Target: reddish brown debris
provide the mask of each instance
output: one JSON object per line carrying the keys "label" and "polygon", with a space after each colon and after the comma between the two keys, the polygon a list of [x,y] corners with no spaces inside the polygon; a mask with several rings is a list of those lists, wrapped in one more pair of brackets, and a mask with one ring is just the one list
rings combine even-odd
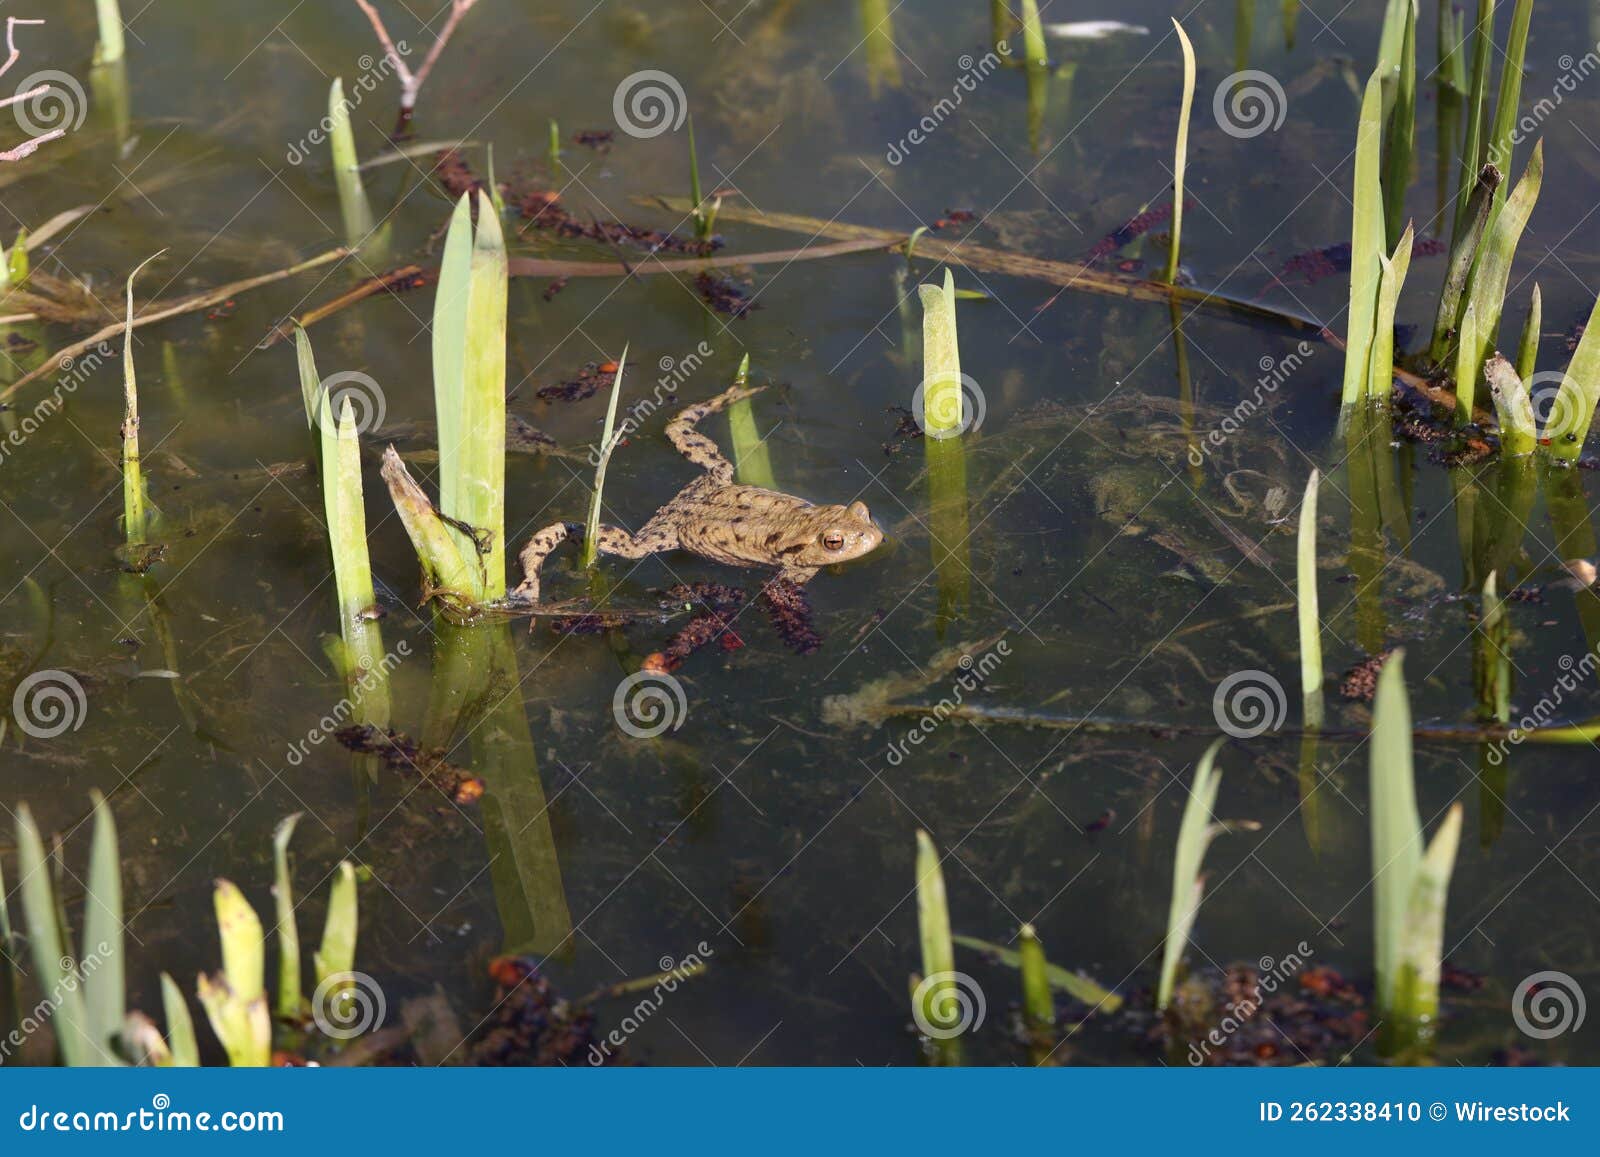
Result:
{"label": "reddish brown debris", "polygon": [[440,152],[435,161],[434,172],[444,189],[454,198],[478,189],[488,190],[486,183],[475,176],[465,158],[458,150],[449,149]]}
{"label": "reddish brown debris", "polygon": [[580,130],[573,135],[573,142],[582,146],[599,149],[601,151],[609,151],[609,147],[614,138],[614,130]]}
{"label": "reddish brown debris", "polygon": [[923,437],[923,430],[917,422],[913,411],[904,407],[891,406],[886,408],[886,412],[897,415],[897,425],[891,433],[889,439],[882,444],[886,455],[891,456],[901,450],[905,444],[916,439]]}
{"label": "reddish brown debris", "polygon": [[568,284],[570,279],[564,276],[553,279],[544,290],[542,296],[544,301],[548,302],[553,300]]}
{"label": "reddish brown debris", "polygon": [[778,577],[766,583],[761,592],[761,601],[774,628],[786,644],[797,654],[811,654],[820,649],[823,640],[812,624],[811,607],[803,588],[788,580]]}
{"label": "reddish brown debris", "polygon": [[469,1048],[469,1064],[500,1067],[607,1065],[626,1064],[619,1051],[602,1043],[595,1030],[594,1013],[562,999],[529,959],[521,957],[500,957],[490,963],[489,974],[497,985],[493,1009]]}
{"label": "reddish brown debris", "polygon": [[424,749],[409,736],[390,729],[380,729],[370,725],[352,724],[338,730],[334,736],[342,745],[353,751],[377,755],[390,769],[417,774],[456,803],[464,805],[475,802],[483,796],[484,783],[469,772],[445,761],[443,748]]}
{"label": "reddish brown debris", "polygon": [[[1083,258],[1084,264],[1093,264],[1109,256],[1146,233],[1169,218],[1172,212],[1171,204],[1167,203],[1138,215],[1104,237]],[[1194,205],[1193,198],[1185,199],[1185,209]]]}
{"label": "reddish brown debris", "polygon": [[702,298],[717,311],[739,318],[746,317],[751,310],[761,308],[760,304],[753,300],[747,286],[729,276],[702,271],[696,276],[695,285]]}
{"label": "reddish brown debris", "polygon": [[587,239],[613,245],[626,244],[637,246],[651,252],[671,252],[694,256],[706,256],[719,247],[720,242],[680,238],[673,234],[614,221],[604,222],[592,219],[587,222],[568,212],[561,203],[560,194],[556,191],[535,189],[522,194],[517,199],[519,211],[529,221],[529,227],[551,232],[563,237]]}
{"label": "reddish brown debris", "polygon": [[1353,702],[1371,702],[1375,693],[1378,676],[1392,649],[1386,649],[1380,653],[1373,655],[1351,667],[1343,676],[1340,687],[1340,692],[1343,699]]}
{"label": "reddish brown debris", "polygon": [[535,395],[539,400],[572,402],[589,398],[601,390],[610,390],[617,370],[616,362],[597,363],[592,361],[585,364],[576,378],[560,383],[539,388]]}

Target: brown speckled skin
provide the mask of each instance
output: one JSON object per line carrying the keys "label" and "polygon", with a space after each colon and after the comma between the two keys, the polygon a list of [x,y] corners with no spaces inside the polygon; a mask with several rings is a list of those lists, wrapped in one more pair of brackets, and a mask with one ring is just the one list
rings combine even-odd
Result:
{"label": "brown speckled skin", "polygon": [[[864,503],[819,506],[779,492],[734,483],[734,468],[710,438],[695,429],[699,420],[760,389],[733,387],[717,396],[682,410],[666,427],[667,436],[686,458],[706,471],[658,511],[635,536],[616,526],[600,526],[598,551],[631,559],[679,548],[731,566],[773,566],[788,580],[803,585],[823,566],[862,557],[880,545],[883,536]],[[558,522],[534,534],[520,555],[525,578],[513,597],[537,604],[540,590],[539,575],[543,560],[567,538],[582,535],[582,525]]]}

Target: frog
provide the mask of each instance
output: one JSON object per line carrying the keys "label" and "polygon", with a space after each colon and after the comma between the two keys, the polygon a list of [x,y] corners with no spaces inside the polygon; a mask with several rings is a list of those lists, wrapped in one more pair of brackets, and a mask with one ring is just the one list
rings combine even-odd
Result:
{"label": "frog", "polygon": [[[704,472],[662,507],[636,534],[614,525],[600,525],[596,544],[598,552],[630,559],[681,549],[725,565],[774,568],[778,578],[802,587],[825,566],[859,559],[877,549],[884,536],[864,502],[821,505],[778,491],[735,483],[735,468],[710,437],[695,428],[704,418],[767,388],[736,385],[711,398],[688,406],[670,419],[664,432],[675,449]],[[585,528],[581,524],[557,521],[534,534],[519,555],[525,578],[510,596],[516,605],[538,607],[540,598],[540,572],[545,559],[568,538],[582,538]]]}

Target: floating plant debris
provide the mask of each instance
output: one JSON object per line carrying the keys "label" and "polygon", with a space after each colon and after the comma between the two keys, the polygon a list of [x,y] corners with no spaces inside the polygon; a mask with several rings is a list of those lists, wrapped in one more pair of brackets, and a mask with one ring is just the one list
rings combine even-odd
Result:
{"label": "floating plant debris", "polygon": [[575,378],[538,389],[535,395],[539,400],[570,402],[581,401],[593,396],[602,389],[610,390],[619,366],[614,360],[601,363],[590,361],[584,365]]}
{"label": "floating plant debris", "polygon": [[1371,703],[1376,690],[1378,676],[1391,653],[1391,649],[1386,649],[1359,662],[1347,670],[1342,677],[1340,688],[1341,697],[1347,701]]}
{"label": "floating plant debris", "polygon": [[615,135],[614,130],[580,130],[573,134],[572,140],[578,145],[593,148],[602,151],[608,151]]}
{"label": "floating plant debris", "polygon": [[695,277],[695,285],[703,300],[717,311],[738,318],[746,317],[751,310],[762,308],[758,302],[753,301],[746,283],[742,283],[727,275],[702,272]]}
{"label": "floating plant debris", "polygon": [[409,736],[391,729],[362,724],[352,724],[335,731],[335,738],[349,750],[378,756],[392,769],[417,774],[457,804],[470,804],[480,799],[484,791],[484,782],[468,771],[446,762],[444,749],[425,749]]}
{"label": "floating plant debris", "polygon": [[803,587],[781,577],[777,577],[767,582],[762,588],[760,599],[774,628],[789,648],[800,655],[812,654],[820,649],[824,637],[813,627],[811,606]]}
{"label": "floating plant debris", "polygon": [[594,1012],[561,998],[531,959],[522,957],[500,957],[491,962],[488,972],[497,985],[492,1009],[468,1050],[470,1063],[481,1066],[601,1066],[627,1063],[617,1049],[596,1036]]}

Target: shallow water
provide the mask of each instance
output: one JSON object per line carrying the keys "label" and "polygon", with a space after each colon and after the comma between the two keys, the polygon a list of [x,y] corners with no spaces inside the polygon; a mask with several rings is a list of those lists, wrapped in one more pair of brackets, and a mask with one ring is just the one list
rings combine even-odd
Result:
{"label": "shallow water", "polygon": [[[345,692],[321,645],[338,624],[292,347],[256,345],[282,318],[338,295],[369,270],[333,265],[138,333],[143,445],[167,555],[143,584],[118,568],[120,374],[115,357],[70,377],[64,404],[0,463],[7,687],[34,670],[68,671],[87,692],[79,727],[48,740],[9,734],[0,762],[0,802],[27,801],[81,874],[88,792],[110,794],[122,836],[135,1005],[155,1008],[160,969],[183,979],[216,966],[210,884],[227,876],[270,913],[271,829],[293,811],[302,939],[314,941],[337,860],[365,866],[358,966],[378,980],[390,1010],[439,984],[469,1030],[491,1006],[487,961],[506,950],[529,953],[570,997],[702,954],[710,965],[629,1035],[628,1055],[654,1064],[919,1063],[905,981],[918,968],[913,833],[925,827],[941,849],[956,931],[1003,943],[1030,921],[1056,961],[1133,997],[1155,984],[1184,785],[1216,726],[1212,695],[1236,671],[1270,674],[1298,720],[1293,517],[1309,469],[1324,470],[1320,551],[1331,725],[1363,730],[1367,709],[1337,699],[1337,676],[1377,646],[1402,644],[1418,720],[1470,723],[1476,583],[1449,472],[1412,444],[1382,456],[1394,478],[1379,585],[1350,582],[1352,529],[1376,522],[1369,460],[1350,461],[1335,428],[1341,356],[1282,327],[1185,307],[1180,345],[1167,306],[1070,291],[1025,279],[957,269],[956,284],[991,296],[959,304],[963,367],[984,394],[983,425],[964,439],[970,508],[954,561],[940,568],[923,441],[884,451],[917,384],[917,309],[896,302],[937,266],[876,253],[757,267],[748,276],[759,307],[738,320],[707,309],[688,276],[511,285],[510,411],[573,450],[573,457],[510,456],[508,518],[517,542],[547,521],[581,518],[606,395],[564,404],[534,394],[630,347],[625,406],[666,385],[688,401],[720,391],[745,353],[768,390],[754,404],[781,488],[821,501],[865,500],[891,537],[882,550],[808,587],[821,651],[792,655],[754,601],[760,579],[682,555],[601,564],[618,605],[641,608],[674,582],[723,581],[749,592],[736,650],[704,649],[675,672],[686,698],[679,728],[651,741],[624,734],[610,708],[618,683],[683,624],[645,622],[606,636],[508,632],[516,682],[451,674],[462,639],[417,608],[418,568],[371,462],[366,476],[372,567],[388,598],[394,727],[438,742],[456,711],[451,757],[489,782],[484,803],[458,807],[404,773],[373,769],[321,734]],[[642,199],[687,192],[685,132],[579,147],[574,131],[614,128],[613,91],[641,68],[669,71],[686,90],[707,185],[737,187],[739,208],[907,231],[961,209],[977,215],[940,235],[1069,261],[1168,194],[1180,64],[1164,6],[1133,0],[1116,13],[1153,34],[1063,46],[1032,145],[1025,77],[1002,68],[961,89],[986,52],[986,4],[889,5],[488,3],[470,15],[422,95],[417,135],[494,142],[497,175],[522,189],[548,184],[547,121],[568,136],[558,180],[571,211],[689,233],[683,217]],[[371,33],[355,6],[161,1],[133,18],[125,133],[99,100],[74,134],[0,174],[7,214],[29,226],[77,203],[98,207],[34,265],[88,283],[113,312],[128,269],[162,247],[140,290],[165,297],[286,266],[341,243],[327,146],[309,144],[330,78],[375,69]],[[1276,276],[1291,256],[1344,242],[1357,103],[1341,64],[1376,57],[1377,13],[1300,14],[1288,47],[1282,7],[1209,2],[1184,15],[1199,61],[1183,263],[1195,284],[1342,327],[1345,277]],[[1558,968],[1592,989],[1598,979],[1594,751],[1521,746],[1504,781],[1483,783],[1476,746],[1418,745],[1419,806],[1428,829],[1460,798],[1468,827],[1451,890],[1445,955],[1485,984],[1447,995],[1440,1056],[1479,1065],[1511,1045],[1548,1060],[1595,1063],[1594,1034],[1528,1039],[1512,1022],[1511,991],[1529,973]],[[1191,966],[1304,955],[1367,985],[1371,956],[1366,750],[1358,741],[1324,741],[1313,806],[1301,806],[1298,738],[1289,730],[1227,746],[1218,814],[1262,825],[1213,844]],[[1545,297],[1541,369],[1563,364],[1562,336],[1593,305],[1596,94],[1581,84],[1542,122],[1549,178],[1513,275],[1509,327],[1537,279]],[[382,389],[386,429],[430,445],[429,289],[366,302],[312,328],[321,371],[361,371]],[[1590,648],[1541,496],[1509,573],[1543,600],[1512,604],[1518,711],[1533,707]],[[990,673],[968,702],[1026,712],[1137,721],[1112,732],[940,723],[921,744],[903,741],[918,716],[852,726],[824,704],[889,674],[928,677],[898,701],[935,704],[957,681],[934,657],[962,647]],[[607,518],[635,528],[692,476],[650,415],[610,465]],[[423,159],[370,172],[373,205],[392,222],[395,258],[428,263],[450,206]],[[1210,100],[1223,76],[1248,66],[1276,76],[1287,93],[1283,127],[1243,140],[1220,129]],[[1547,94],[1600,15],[1569,1],[1536,12],[1523,107]],[[989,1007],[965,1054],[981,1064],[1025,1061],[1005,1029],[1016,973],[958,949]],[[1079,1063],[1158,1063],[1165,1055],[1131,1016],[1097,1016],[1060,1055]],[[17,75],[51,67],[87,81],[92,20],[76,7],[30,35]],[[1427,235],[1436,213],[1432,87],[1423,86],[1411,211]],[[1400,309],[1424,346],[1443,257],[1418,257]],[[383,152],[397,97],[390,79],[354,111],[362,156]],[[1195,467],[1187,451],[1266,378],[1265,405]],[[809,236],[725,219],[726,254],[798,247]],[[66,326],[26,324],[12,379],[79,336]],[[517,253],[603,260],[616,253],[528,231]],[[1559,711],[1574,720],[1600,713],[1593,677]],[[1163,251],[1149,236],[1118,255],[1155,275]],[[908,132],[955,90],[961,105],[908,147]],[[568,547],[549,572],[562,593],[582,593]],[[53,374],[15,398],[17,420],[59,384]],[[599,1005],[602,1030],[624,1018],[626,1001]],[[1424,13],[1421,60],[1433,60],[1432,11]],[[1255,546],[1248,559],[1205,510]],[[1475,501],[1495,509],[1492,468]]]}

